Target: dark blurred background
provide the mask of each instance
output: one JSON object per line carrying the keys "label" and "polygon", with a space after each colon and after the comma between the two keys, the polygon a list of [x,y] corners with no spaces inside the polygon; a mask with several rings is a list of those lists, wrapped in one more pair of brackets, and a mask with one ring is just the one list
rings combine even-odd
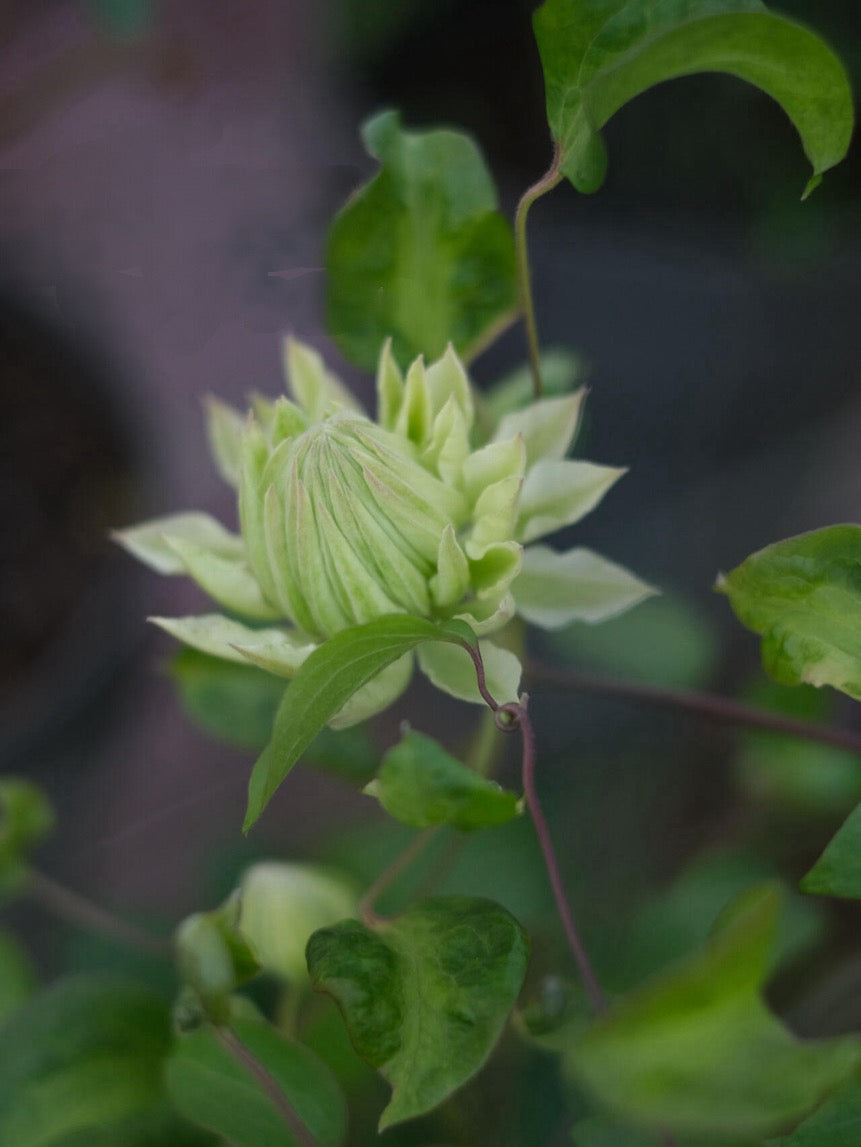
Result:
{"label": "dark blurred background", "polygon": [[[361,150],[357,125],[381,106],[398,106],[410,127],[445,122],[470,129],[485,149],[507,212],[550,161],[539,65],[524,0],[255,0],[55,0],[36,5],[6,0],[0,15],[0,613],[0,770],[24,772],[45,783],[60,809],[61,830],[44,863],[108,902],[166,922],[200,905],[216,853],[237,851],[249,756],[207,740],[180,712],[164,668],[171,645],[144,625],[144,616],[199,611],[201,599],[190,585],[143,572],[105,540],[107,528],[194,507],[233,521],[232,493],[220,484],[206,452],[200,399],[209,391],[240,406],[250,389],[272,394],[281,388],[279,337],[288,330],[316,344],[368,397],[370,386],[345,364],[324,334],[322,253],[328,220],[372,166]],[[796,137],[780,111],[756,91],[726,77],[708,76],[661,86],[622,111],[606,130],[611,165],[605,189],[589,199],[561,187],[531,213],[534,282],[543,341],[575,351],[591,393],[580,453],[632,471],[571,538],[628,565],[666,591],[665,597],[598,631],[574,630],[539,649],[603,671],[737,693],[757,674],[756,646],[710,589],[716,574],[772,540],[833,522],[858,521],[861,502],[861,164],[857,147],[807,203],[799,201],[808,174]],[[582,765],[546,776],[575,869],[597,894],[672,876],[682,857],[718,832],[730,804],[732,737],[709,726],[591,698],[571,703],[537,697],[548,756]],[[257,843],[295,857],[371,804],[309,771],[274,805]],[[778,8],[815,24],[839,50],[860,87],[861,27],[856,0],[792,1]],[[482,385],[520,364],[526,355],[518,326],[474,365]],[[382,726],[389,741],[409,702]],[[838,701],[830,718],[858,722]]]}

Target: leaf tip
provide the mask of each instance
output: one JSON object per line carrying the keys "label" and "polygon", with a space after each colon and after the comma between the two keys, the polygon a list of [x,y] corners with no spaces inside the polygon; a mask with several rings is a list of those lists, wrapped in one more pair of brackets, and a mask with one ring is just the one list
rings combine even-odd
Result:
{"label": "leaf tip", "polygon": [[817,189],[822,182],[823,178],[823,174],[820,172],[815,172],[808,181],[801,196],[801,201],[803,202],[808,199],[813,192]]}

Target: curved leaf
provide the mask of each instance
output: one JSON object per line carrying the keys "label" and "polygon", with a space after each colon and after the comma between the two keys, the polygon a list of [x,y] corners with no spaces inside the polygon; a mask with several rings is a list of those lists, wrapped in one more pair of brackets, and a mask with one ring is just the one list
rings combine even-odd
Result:
{"label": "curved leaf", "polygon": [[830,527],[775,543],[747,558],[737,569],[719,578],[715,588],[727,595],[740,622],[763,637],[761,652],[765,669],[782,684],[795,685],[805,682],[817,686],[830,685],[861,701],[861,526],[849,524]]}
{"label": "curved leaf", "polygon": [[473,356],[496,330],[513,317],[517,301],[514,244],[510,226],[498,211],[495,188],[475,143],[465,134],[448,130],[409,132],[402,130],[397,113],[388,110],[367,121],[362,131],[366,149],[382,164],[379,173],[350,199],[330,228],[326,257],[328,276],[327,326],[346,357],[365,369],[374,369],[385,340],[391,336],[395,358],[405,364],[421,354],[433,360],[441,356],[450,341],[464,359]]}
{"label": "curved leaf", "polygon": [[424,641],[440,641],[460,644],[475,640],[468,626],[455,622],[436,625],[427,620],[406,615],[391,615],[368,624],[344,630],[326,641],[307,658],[286,690],[276,716],[271,740],[255,765],[250,779],[248,805],[243,830],[247,832],[257,820],[278,787],[319,732],[344,706],[355,693],[385,669]]}
{"label": "curved leaf", "polygon": [[761,0],[546,0],[533,19],[545,77],[548,121],[561,153],[562,172],[582,192],[596,191],[603,181],[608,158],[599,131],[626,102],[662,81],[703,72],[724,72],[753,84],[775,99],[793,122],[814,172],[805,195],[820,181],[822,173],[840,161],[847,151],[853,127],[852,95],[842,63],[816,35],[796,23],[768,12]]}
{"label": "curved leaf", "polygon": [[388,1080],[394,1091],[380,1121],[380,1130],[433,1109],[474,1074],[488,1057],[516,1000],[524,977],[528,956],[528,939],[519,924],[506,910],[490,901],[459,896],[428,900],[374,931],[353,920],[317,932],[308,943],[307,956],[313,987],[332,995],[341,1009],[356,1051]]}

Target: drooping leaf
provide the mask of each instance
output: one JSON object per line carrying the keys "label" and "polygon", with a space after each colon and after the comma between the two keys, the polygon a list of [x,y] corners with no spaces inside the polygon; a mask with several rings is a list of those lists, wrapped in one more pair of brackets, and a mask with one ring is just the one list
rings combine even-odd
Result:
{"label": "drooping leaf", "polygon": [[384,756],[378,777],[364,790],[377,798],[391,816],[412,827],[423,828],[446,823],[463,831],[506,822],[517,815],[519,802],[516,794],[504,790],[497,784],[480,776],[450,755],[434,739],[411,730]]}
{"label": "drooping leaf", "polygon": [[762,636],[761,656],[766,670],[782,684],[795,685],[805,682],[816,686],[829,685],[861,700],[861,526],[851,524],[830,527],[781,541],[756,552],[730,573],[719,578],[716,588],[728,596],[740,622]]}
{"label": "drooping leaf", "polygon": [[364,124],[363,137],[368,152],[382,164],[379,173],[355,194],[337,216],[329,232],[326,260],[328,275],[327,326],[346,357],[365,369],[374,369],[384,340],[391,336],[395,359],[404,364],[421,354],[436,360],[450,341],[461,356],[468,359],[513,315],[517,300],[514,246],[510,226],[497,209],[496,191],[477,147],[467,135],[449,130],[410,132],[401,129],[397,113],[385,111]]}
{"label": "drooping leaf", "polygon": [[613,1114],[648,1128],[672,1127],[675,1132],[740,1138],[767,1135],[806,1115],[849,1076],[861,1056],[858,1041],[853,1038],[800,1042],[765,1008],[758,991],[769,964],[778,904],[776,887],[768,884],[742,895],[725,911],[706,947],[628,996],[571,1045],[566,1059],[569,1069]]}
{"label": "drooping leaf", "polygon": [[779,1147],[861,1147],[861,1083],[854,1080],[840,1090],[795,1129],[793,1133],[780,1141]]}
{"label": "drooping leaf", "polygon": [[861,900],[861,804],[850,815],[832,839],[814,866],[801,881],[802,890],[809,893]]}
{"label": "drooping leaf", "polygon": [[59,981],[15,1010],[0,1028],[0,1040],[7,1052],[0,1056],[0,1142],[18,1147],[57,1147],[75,1134],[103,1131],[163,1106],[161,1064],[171,1041],[167,1004],[158,996],[140,987],[103,977],[76,977]]}
{"label": "drooping leaf", "polygon": [[725,72],[755,85],[777,101],[795,125],[814,173],[806,190],[811,191],[824,172],[844,158],[851,137],[853,121],[852,96],[843,66],[829,48],[811,31],[769,11],[760,0],[572,0],[547,0],[535,14],[534,27],[544,70],[548,121],[561,153],[562,171],[580,192],[594,192],[603,182],[608,158],[599,132],[614,114],[633,98],[662,81],[703,72]]}
{"label": "drooping leaf", "polygon": [[436,625],[426,620],[405,615],[392,615],[362,626],[346,629],[326,641],[306,660],[288,687],[277,712],[271,740],[255,765],[249,783],[249,800],[243,831],[247,832],[259,817],[271,797],[317,734],[354,694],[380,673],[424,641],[439,641],[460,644],[474,639],[468,626],[455,622]]}
{"label": "drooping leaf", "polygon": [[388,1080],[394,1093],[380,1120],[380,1130],[431,1110],[470,1078],[485,1062],[520,991],[528,956],[528,939],[519,924],[507,911],[490,901],[457,896],[425,901],[395,919],[372,930],[357,921],[347,921],[312,935],[306,952],[313,986],[332,995],[341,1009],[356,1051]]}
{"label": "drooping leaf", "polygon": [[194,721],[217,739],[244,748],[260,751],[268,741],[276,712],[285,688],[284,681],[252,665],[243,665],[206,654],[186,647],[174,657],[171,664],[171,674],[177,683],[184,708]]}
{"label": "drooping leaf", "polygon": [[[165,1074],[168,1091],[179,1111],[191,1121],[215,1132],[238,1147],[297,1147],[299,1140],[251,1070],[231,1053],[210,1025],[182,1037],[167,1062]],[[286,1037],[267,1024],[250,1020],[233,1020],[232,1032],[278,1085],[298,1117],[310,1131],[318,1147],[338,1147],[346,1132],[346,1112],[344,1099],[328,1068],[308,1049]]]}

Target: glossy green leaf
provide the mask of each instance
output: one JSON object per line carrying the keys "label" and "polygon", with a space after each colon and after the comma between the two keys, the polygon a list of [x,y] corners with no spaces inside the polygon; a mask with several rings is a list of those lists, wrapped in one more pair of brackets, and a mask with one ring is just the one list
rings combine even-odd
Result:
{"label": "glossy green leaf", "polygon": [[567,1067],[616,1116],[650,1128],[669,1127],[681,1133],[735,1137],[767,1135],[806,1115],[847,1078],[861,1057],[858,1041],[853,1038],[801,1043],[765,1008],[758,991],[769,965],[778,909],[778,890],[767,884],[740,896],[724,913],[705,948],[651,981],[621,1001],[568,1049]]}
{"label": "glossy green leaf", "polygon": [[[182,1037],[167,1062],[165,1074],[168,1091],[179,1111],[188,1119],[215,1132],[237,1147],[297,1147],[299,1141],[247,1065],[238,1061],[210,1025]],[[338,1147],[346,1133],[346,1111],[343,1096],[327,1067],[310,1050],[290,1040],[266,1023],[236,1019],[231,1026],[233,1033],[282,1090],[291,1107],[311,1133],[318,1147]]]}
{"label": "glossy green leaf", "polygon": [[499,328],[513,317],[517,301],[514,245],[510,226],[498,211],[495,188],[478,149],[469,136],[449,130],[410,132],[402,130],[397,113],[385,111],[368,121],[362,130],[366,149],[382,164],[378,174],[355,194],[337,216],[329,232],[326,260],[328,275],[327,325],[346,358],[367,369],[375,369],[383,342],[390,336],[395,357],[403,365],[422,353],[431,360],[440,357],[450,341],[465,359],[475,354]]}
{"label": "glossy green leaf", "polygon": [[515,793],[505,791],[497,784],[480,776],[450,755],[433,739],[415,731],[408,731],[401,741],[384,756],[378,776],[364,791],[376,797],[391,816],[412,827],[423,828],[447,823],[458,829],[467,830],[504,823],[517,815],[519,801]]}
{"label": "glossy green leaf", "polygon": [[840,525],[811,532],[770,545],[747,558],[739,567],[719,579],[716,588],[727,595],[740,622],[763,637],[761,652],[765,669],[782,684],[794,685],[804,682],[817,686],[830,685],[861,700],[861,525]]}
{"label": "glossy green leaf", "polygon": [[143,1115],[162,1105],[161,1064],[171,1042],[167,1004],[158,996],[145,989],[102,977],[78,977],[59,981],[14,1011],[0,1028],[0,1041],[6,1051],[0,1058],[0,1143],[23,1147],[58,1147],[72,1136],[105,1131],[135,1116]]}
{"label": "glossy green leaf", "polygon": [[703,72],[724,72],[755,85],[778,102],[796,127],[813,172],[808,191],[846,154],[853,127],[852,95],[842,63],[816,35],[801,26],[770,12],[757,0],[546,0],[533,19],[544,71],[548,121],[561,152],[562,171],[580,192],[594,192],[603,182],[608,158],[599,132],[612,116],[633,98],[662,81]]}
{"label": "glossy green leaf", "polygon": [[249,801],[243,829],[246,833],[256,821],[280,784],[323,727],[336,715],[356,692],[384,670],[424,641],[440,641],[458,644],[474,639],[468,626],[455,622],[436,625],[423,619],[394,614],[368,624],[344,630],[326,641],[305,662],[287,688],[276,716],[271,740],[254,767],[249,785]]}
{"label": "glossy green leaf", "polygon": [[202,728],[220,741],[251,750],[261,751],[270,737],[275,714],[285,689],[284,681],[254,666],[237,664],[186,647],[172,659],[171,673],[178,686],[183,706],[191,718]]}
{"label": "glossy green leaf", "polygon": [[340,1007],[356,1050],[390,1082],[394,1093],[380,1120],[380,1130],[433,1109],[481,1068],[492,1049],[515,1002],[525,975],[529,940],[513,916],[491,901],[458,896],[426,901],[373,930],[354,920],[317,932],[308,943],[307,958],[313,986],[332,995]]}
{"label": "glossy green leaf", "polygon": [[661,1140],[657,1134],[638,1130],[620,1124],[600,1116],[596,1116],[580,1121],[572,1128],[571,1139],[575,1147],[661,1147]]}
{"label": "glossy green leaf", "polygon": [[801,887],[804,892],[844,898],[861,899],[861,804],[850,815],[832,839],[817,862],[802,880]]}
{"label": "glossy green leaf", "polygon": [[854,1080],[833,1096],[818,1110],[797,1127],[791,1135],[779,1141],[780,1147],[861,1147],[861,1083]]}

